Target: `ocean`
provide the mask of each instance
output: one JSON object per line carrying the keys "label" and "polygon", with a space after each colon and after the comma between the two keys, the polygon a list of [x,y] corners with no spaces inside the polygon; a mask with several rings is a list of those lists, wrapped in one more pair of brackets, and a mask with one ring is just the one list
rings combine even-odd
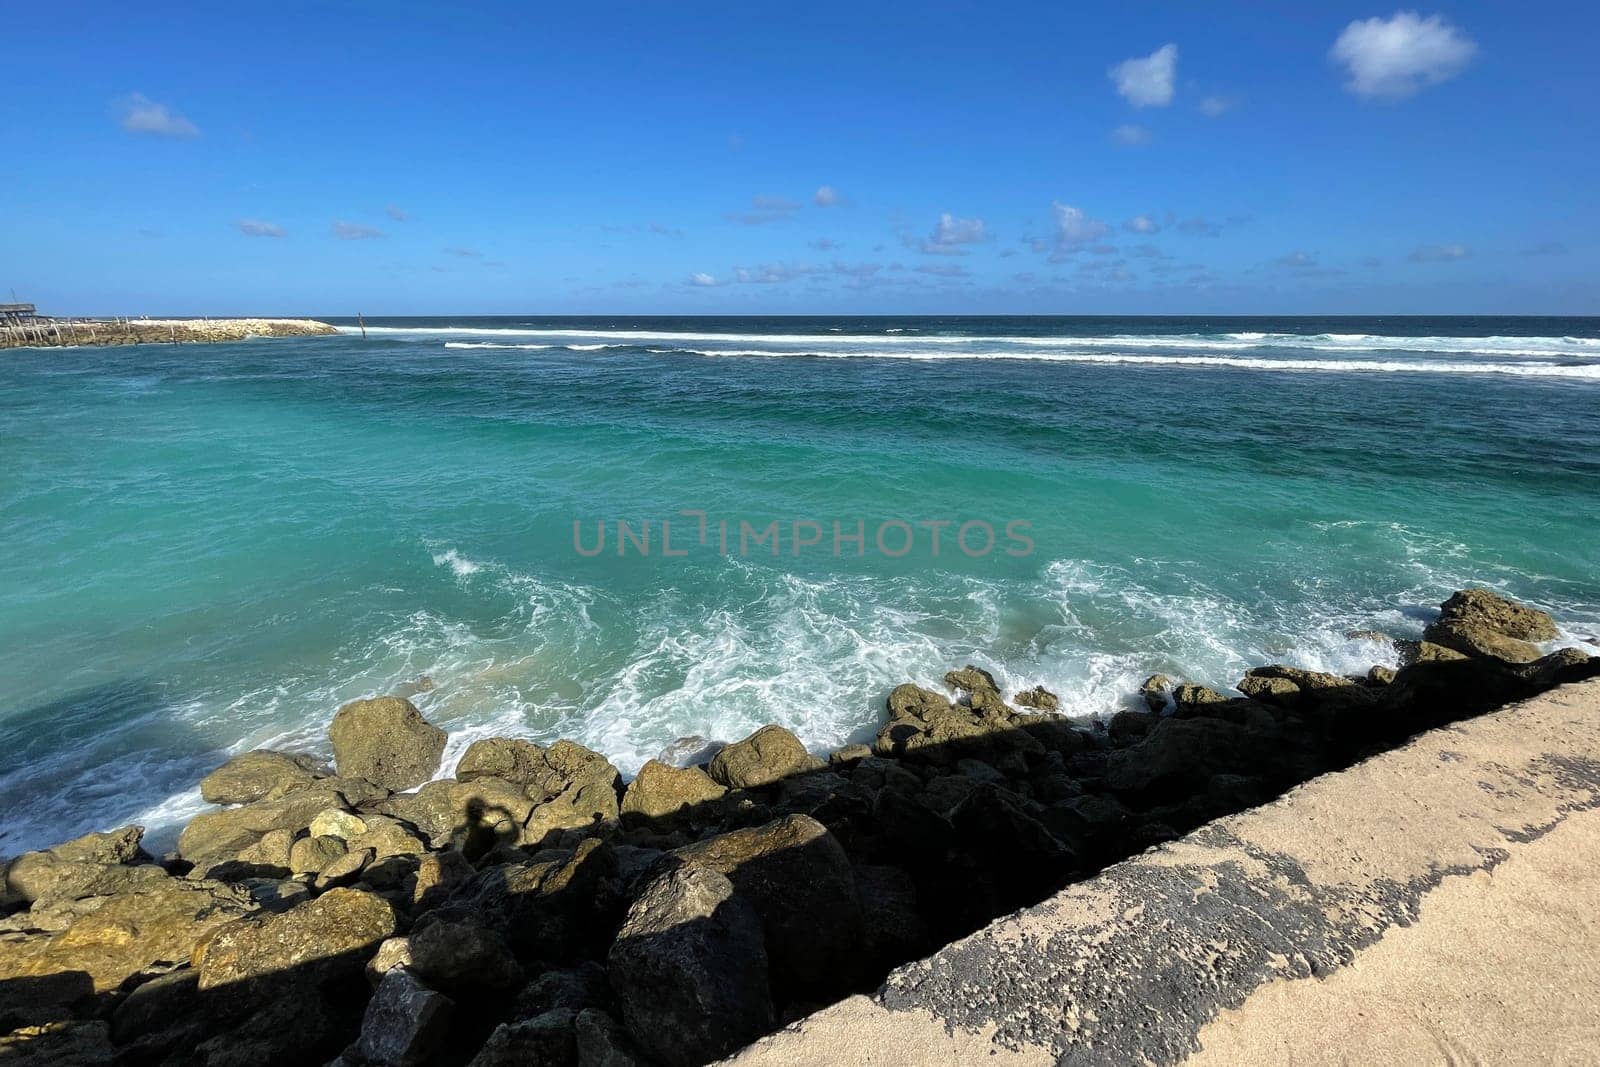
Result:
{"label": "ocean", "polygon": [[630,772],[684,736],[731,741],[770,721],[786,725],[817,750],[871,736],[889,688],[974,662],[1011,687],[1045,684],[1076,717],[1109,716],[1155,671],[1227,689],[1247,667],[1274,661],[1348,672],[1393,655],[1350,629],[1415,636],[1453,588],[1483,583],[1553,611],[1571,644],[1600,633],[1600,318],[650,318],[374,318],[337,336],[191,345],[5,351],[0,361],[0,855],[137,820],[159,847],[200,804],[197,779],[232,753],[266,745],[327,752],[326,724],[344,700],[402,691],[451,735],[445,772],[472,740],[494,734],[581,741]]}

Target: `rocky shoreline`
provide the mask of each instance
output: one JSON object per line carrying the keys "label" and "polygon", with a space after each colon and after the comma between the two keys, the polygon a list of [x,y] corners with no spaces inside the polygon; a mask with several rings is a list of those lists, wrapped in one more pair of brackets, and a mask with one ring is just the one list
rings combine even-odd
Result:
{"label": "rocky shoreline", "polygon": [[188,319],[121,318],[88,320],[44,320],[23,326],[0,326],[0,348],[101,346],[161,343],[212,343],[269,337],[336,335],[337,328],[317,320],[258,318]]}
{"label": "rocky shoreline", "polygon": [[770,725],[683,768],[652,760],[627,784],[604,756],[567,741],[482,740],[469,747],[452,778],[436,779],[447,737],[402,697],[379,697],[343,706],[330,723],[333,767],[305,754],[258,751],[236,757],[202,780],[202,796],[220,806],[189,821],[173,855],[148,856],[138,826],[85,837],[5,864],[0,911],[0,1050],[25,1062],[171,1064],[696,1064],[710,1061],[846,995],[875,988],[888,971],[1122,859],[1432,729],[1600,672],[1600,660],[1572,648],[1541,654],[1559,635],[1550,616],[1479,589],[1452,595],[1421,641],[1397,642],[1401,665],[1352,678],[1272,664],[1248,671],[1235,697],[1155,675],[1141,689],[1143,706],[1090,726],[1055,715],[1055,696],[1038,687],[1008,697],[977,667],[950,671],[941,687],[897,686],[875,742],[815,757],[788,731]]}

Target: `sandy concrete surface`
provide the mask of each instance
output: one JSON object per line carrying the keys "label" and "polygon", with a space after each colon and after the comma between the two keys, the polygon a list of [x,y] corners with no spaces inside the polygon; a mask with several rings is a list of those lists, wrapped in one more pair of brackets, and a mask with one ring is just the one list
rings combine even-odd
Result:
{"label": "sandy concrete surface", "polygon": [[744,1050],[730,1061],[741,1065],[809,1063],[913,1064],[1268,1063],[1600,1063],[1600,682],[1591,680],[1431,733],[1346,771],[1313,780],[1267,806],[1214,822],[1179,841],[1151,850],[892,974],[877,994],[836,1004]]}

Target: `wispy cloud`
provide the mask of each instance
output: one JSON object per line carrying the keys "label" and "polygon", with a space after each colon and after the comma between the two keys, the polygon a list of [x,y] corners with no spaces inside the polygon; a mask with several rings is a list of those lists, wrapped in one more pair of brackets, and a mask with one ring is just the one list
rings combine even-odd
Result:
{"label": "wispy cloud", "polygon": [[397,205],[393,204],[386,205],[385,211],[389,218],[397,222],[406,222],[409,218],[408,213],[403,209]]}
{"label": "wispy cloud", "polygon": [[1148,215],[1138,215],[1129,219],[1123,224],[1123,228],[1129,232],[1139,234],[1153,234],[1159,232],[1161,225]]}
{"label": "wispy cloud", "polygon": [[450,255],[462,258],[477,259],[481,259],[482,255],[481,251],[473,248],[456,246],[443,249],[444,253]]}
{"label": "wispy cloud", "polygon": [[339,220],[332,223],[331,232],[334,237],[341,240],[358,240],[384,238],[385,234],[381,230],[368,226]]}
{"label": "wispy cloud", "polygon": [[703,272],[699,272],[689,275],[688,284],[695,287],[714,287],[720,284],[718,280],[713,275]]}
{"label": "wispy cloud", "polygon": [[965,246],[983,242],[986,238],[985,222],[980,218],[961,218],[947,212],[942,214],[929,237],[919,242],[908,235],[904,242],[910,247],[916,247],[926,254],[949,255],[967,255]]}
{"label": "wispy cloud", "polygon": [[647,230],[650,234],[675,238],[680,238],[684,236],[684,231],[678,228],[670,227],[664,224],[657,222],[652,222],[647,225]]}
{"label": "wispy cloud", "polygon": [[831,264],[832,271],[836,274],[856,278],[865,278],[877,274],[882,268],[881,264],[873,263],[848,264],[843,262],[836,261]]}
{"label": "wispy cloud", "polygon": [[1387,20],[1378,17],[1350,22],[1329,52],[1334,60],[1346,66],[1348,72],[1347,89],[1360,97],[1394,100],[1409,97],[1422,88],[1448,80],[1462,71],[1477,52],[1477,44],[1437,14],[1423,20],[1416,12],[1400,11]]}
{"label": "wispy cloud", "polygon": [[839,249],[841,247],[840,243],[830,238],[824,237],[809,242],[809,247],[819,251],[831,251]]}
{"label": "wispy cloud", "polygon": [[1052,214],[1055,225],[1054,246],[1057,254],[1069,253],[1097,241],[1110,232],[1110,226],[1105,222],[1090,217],[1079,208],[1058,202],[1052,202]]}
{"label": "wispy cloud", "polygon": [[963,278],[969,276],[969,272],[963,267],[957,264],[937,263],[939,264],[925,264],[914,268],[915,272],[937,277],[952,278]]}
{"label": "wispy cloud", "polygon": [[1444,262],[1464,260],[1470,257],[1470,249],[1459,243],[1419,246],[1409,254],[1408,261],[1415,263]]}
{"label": "wispy cloud", "polygon": [[1108,73],[1118,92],[1135,107],[1165,107],[1173,100],[1178,50],[1176,45],[1169,43],[1158,49],[1148,57],[1128,59],[1111,68]]}
{"label": "wispy cloud", "polygon": [[237,221],[236,226],[240,233],[250,237],[281,238],[285,236],[284,228],[272,223],[254,219],[241,219]]}
{"label": "wispy cloud", "polygon": [[1198,103],[1198,107],[1202,114],[1209,118],[1215,118],[1219,117],[1235,107],[1238,102],[1233,98],[1218,94],[1204,96]]}
{"label": "wispy cloud", "polygon": [[751,205],[754,210],[747,212],[730,212],[725,215],[726,220],[745,225],[760,225],[789,219],[801,208],[798,202],[779,196],[757,196],[752,198]]}
{"label": "wispy cloud", "polygon": [[741,284],[783,284],[817,272],[815,267],[778,262],[750,267],[734,267],[733,280]]}
{"label": "wispy cloud", "polygon": [[192,139],[200,136],[200,130],[191,120],[161,103],[151,100],[140,93],[131,93],[117,101],[115,105],[121,127],[128,132],[146,135],[179,139]]}
{"label": "wispy cloud", "polygon": [[834,206],[842,202],[842,196],[835,188],[829,185],[821,185],[813,195],[813,201],[816,206],[823,207]]}
{"label": "wispy cloud", "polygon": [[1123,124],[1116,127],[1112,133],[1112,139],[1117,143],[1124,146],[1137,146],[1147,144],[1152,140],[1152,134],[1148,128],[1134,124]]}
{"label": "wispy cloud", "polygon": [[1312,268],[1318,266],[1316,257],[1302,250],[1295,250],[1273,261],[1275,266],[1292,269],[1299,269]]}
{"label": "wispy cloud", "polygon": [[1207,221],[1204,217],[1195,216],[1178,222],[1176,228],[1182,233],[1193,236],[1201,236],[1214,237],[1220,235],[1222,228],[1220,224]]}
{"label": "wispy cloud", "polygon": [[1551,241],[1528,247],[1522,250],[1522,255],[1531,257],[1546,256],[1559,256],[1569,254],[1570,250],[1566,244],[1558,241]]}

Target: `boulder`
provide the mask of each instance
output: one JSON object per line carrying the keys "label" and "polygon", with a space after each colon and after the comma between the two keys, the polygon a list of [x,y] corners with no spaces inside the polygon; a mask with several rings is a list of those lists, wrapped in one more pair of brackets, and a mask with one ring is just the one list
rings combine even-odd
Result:
{"label": "boulder", "polygon": [[458,851],[452,850],[420,857],[412,892],[413,905],[424,910],[442,903],[457,886],[470,880],[475,872],[469,861]]}
{"label": "boulder", "polygon": [[707,764],[726,743],[712,740],[698,735],[691,735],[678,738],[666,746],[656,758],[661,762],[674,767],[683,767]]}
{"label": "boulder", "polygon": [[434,848],[456,848],[475,858],[502,844],[516,845],[523,840],[523,825],[535,805],[517,785],[500,778],[485,777],[466,782],[445,779],[429,782],[414,793],[396,794],[377,806],[378,812],[416,827]]}
{"label": "boulder", "polygon": [[796,736],[780,726],[768,725],[742,740],[726,746],[711,760],[708,770],[711,779],[730,788],[750,788],[771,784],[783,778],[821,767],[821,762],[810,755]]}
{"label": "boulder", "polygon": [[266,800],[276,800],[332,774],[324,762],[309,754],[280,752],[271,750],[255,750],[232,758],[201,780],[200,786],[202,798],[213,804],[243,804]]}
{"label": "boulder", "polygon": [[574,1032],[578,1067],[645,1067],[646,1062],[624,1028],[605,1012],[593,1009],[579,1011],[575,1019]]}
{"label": "boulder", "polygon": [[1044,711],[1057,711],[1060,705],[1059,697],[1039,684],[1031,689],[1017,693],[1013,698],[1013,702],[1019,706]]}
{"label": "boulder", "polygon": [[432,1062],[443,1049],[454,1013],[455,1003],[447,996],[427,987],[403,967],[395,967],[384,975],[365,1010],[358,1045],[361,1055],[371,1067],[419,1067]]}
{"label": "boulder", "polygon": [[312,966],[332,972],[358,972],[379,943],[396,932],[396,916],[393,906],[381,896],[355,889],[335,888],[287,912],[262,919],[243,919],[218,927],[193,953],[193,963],[199,974],[199,987],[202,991],[228,984]]}
{"label": "boulder", "polygon": [[317,873],[314,884],[318,891],[322,892],[333,888],[352,885],[360,880],[366,867],[374,860],[374,853],[371,849],[349,850],[325,866]]}
{"label": "boulder", "polygon": [[595,1007],[612,1007],[613,998],[604,967],[593,961],[585,961],[574,968],[547,971],[528,983],[517,997],[513,1011],[515,1017],[528,1018],[559,1008],[571,1009],[576,1012]]}
{"label": "boulder", "polygon": [[0,955],[0,979],[42,976],[68,971],[87,974],[99,992],[117,989],[132,976],[148,970],[159,961],[186,960],[212,931],[254,912],[257,906],[246,889],[216,882],[164,877],[100,900],[92,910],[73,916],[57,931],[6,944]]}
{"label": "boulder", "polygon": [[499,1025],[467,1067],[569,1067],[576,1062],[575,1024],[576,1014],[569,1009],[557,1009],[532,1018]]}
{"label": "boulder", "polygon": [[983,781],[948,815],[961,851],[967,855],[981,858],[985,871],[995,874],[1001,883],[1025,895],[1059,880],[1076,862],[1076,856],[1027,811],[1021,798],[995,783]]}
{"label": "boulder", "polygon": [[432,778],[438,771],[447,738],[446,732],[427,722],[410,701],[397,697],[380,697],[347,703],[335,714],[329,731],[339,776],[363,778],[390,790],[401,790],[415,787]]}
{"label": "boulder", "polygon": [[828,763],[833,766],[840,767],[847,767],[871,757],[873,753],[871,747],[863,744],[849,744],[841,747],[833,751],[828,758]]}
{"label": "boulder", "polygon": [[455,776],[459,781],[467,782],[486,777],[499,778],[525,787],[532,776],[543,764],[544,747],[523,739],[489,738],[474,742],[466,751],[457,765]]}
{"label": "boulder", "polygon": [[1512,663],[1531,663],[1542,655],[1537,643],[1555,640],[1561,635],[1549,613],[1524,606],[1485,589],[1475,588],[1458,591],[1442,604],[1440,618],[1425,630],[1424,640],[1470,655],[1497,659]]}
{"label": "boulder", "polygon": [[555,962],[570,960],[593,951],[614,926],[617,917],[606,910],[612,906],[606,888],[617,873],[616,857],[609,845],[592,838],[583,841],[575,850],[544,849],[526,862],[486,867],[451,893],[450,904],[476,909],[490,926],[502,933],[521,956]]}
{"label": "boulder", "polygon": [[419,924],[408,939],[413,970],[432,985],[449,992],[468,991],[495,991],[508,995],[523,986],[523,971],[501,936],[478,922],[465,919],[432,918]]}
{"label": "boulder", "polygon": [[1156,712],[1142,712],[1129,709],[1124,709],[1116,713],[1107,725],[1107,733],[1112,742],[1121,745],[1131,744],[1147,735],[1163,718]]}
{"label": "boulder", "polygon": [[316,836],[297,839],[291,847],[288,866],[292,874],[318,873],[335,861],[344,856],[348,850],[346,842],[335,836]]}
{"label": "boulder", "polygon": [[619,810],[624,815],[632,814],[652,818],[673,815],[685,809],[718,800],[726,794],[726,789],[697,767],[677,768],[656,760],[649,760],[641,768],[637,776],[626,788]]}
{"label": "boulder", "polygon": [[396,936],[385,939],[365,965],[364,971],[370,985],[375,988],[389,971],[396,968],[410,967],[411,961],[409,937]]}
{"label": "boulder", "polygon": [[264,834],[274,830],[286,830],[296,834],[306,829],[318,814],[330,807],[348,807],[368,797],[360,783],[349,783],[336,779],[319,781],[276,800],[266,800],[197,815],[185,827],[178,840],[178,853],[200,870],[237,857],[239,853],[257,843]]}
{"label": "boulder", "polygon": [[862,950],[876,972],[921,956],[928,948],[929,932],[918,906],[918,896],[914,881],[906,871],[890,866],[859,864],[854,869],[857,893],[862,908],[863,930]]}
{"label": "boulder", "polygon": [[798,813],[761,826],[723,833],[669,853],[685,865],[707,867],[727,877],[740,896],[751,902],[761,919],[775,986],[785,990],[823,991],[834,987],[855,970],[862,931],[861,912],[852,868],[841,844],[821,822]]}
{"label": "boulder", "polygon": [[420,855],[428,850],[428,846],[401,822],[391,817],[379,814],[370,814],[363,819],[366,829],[346,839],[350,850],[371,849],[376,859],[381,860],[390,857]]}
{"label": "boulder", "polygon": [[107,833],[92,833],[47,850],[23,853],[0,867],[0,910],[41,901],[47,904],[57,901],[104,895],[165,875],[161,868],[125,866],[141,856],[142,826],[129,826]]}
{"label": "boulder", "polygon": [[367,831],[367,824],[360,816],[340,808],[335,807],[326,809],[313,818],[307,829],[312,836],[328,836],[337,838],[348,842],[352,838]]}
{"label": "boulder", "polygon": [[1203,790],[1214,774],[1253,773],[1279,759],[1272,739],[1236,723],[1211,717],[1163,718],[1140,744],[1112,752],[1106,762],[1105,783],[1114,792],[1130,795],[1185,795]]}
{"label": "boulder", "polygon": [[1172,690],[1172,698],[1179,711],[1206,706],[1226,703],[1228,698],[1209,688],[1198,684],[1186,683],[1175,686]]}
{"label": "boulder", "polygon": [[953,710],[951,701],[942,695],[910,683],[905,683],[892,690],[886,701],[891,720],[914,719],[929,722]]}
{"label": "boulder", "polygon": [[608,972],[629,1032],[654,1057],[674,1067],[691,1067],[725,1056],[769,1030],[774,1023],[761,921],[751,904],[736,893],[730,880],[707,865],[690,865],[663,873],[648,884],[629,910],[608,956]]}
{"label": "boulder", "polygon": [[535,770],[526,787],[527,794],[537,803],[524,825],[523,841],[535,845],[545,842],[554,832],[567,829],[584,830],[616,822],[620,814],[618,793],[621,782],[619,772],[603,755],[562,739],[543,751],[543,765]]}
{"label": "boulder", "polygon": [[1150,711],[1159,713],[1167,709],[1171,702],[1171,694],[1176,684],[1170,677],[1158,673],[1150,676],[1141,684],[1139,693],[1146,706]]}

